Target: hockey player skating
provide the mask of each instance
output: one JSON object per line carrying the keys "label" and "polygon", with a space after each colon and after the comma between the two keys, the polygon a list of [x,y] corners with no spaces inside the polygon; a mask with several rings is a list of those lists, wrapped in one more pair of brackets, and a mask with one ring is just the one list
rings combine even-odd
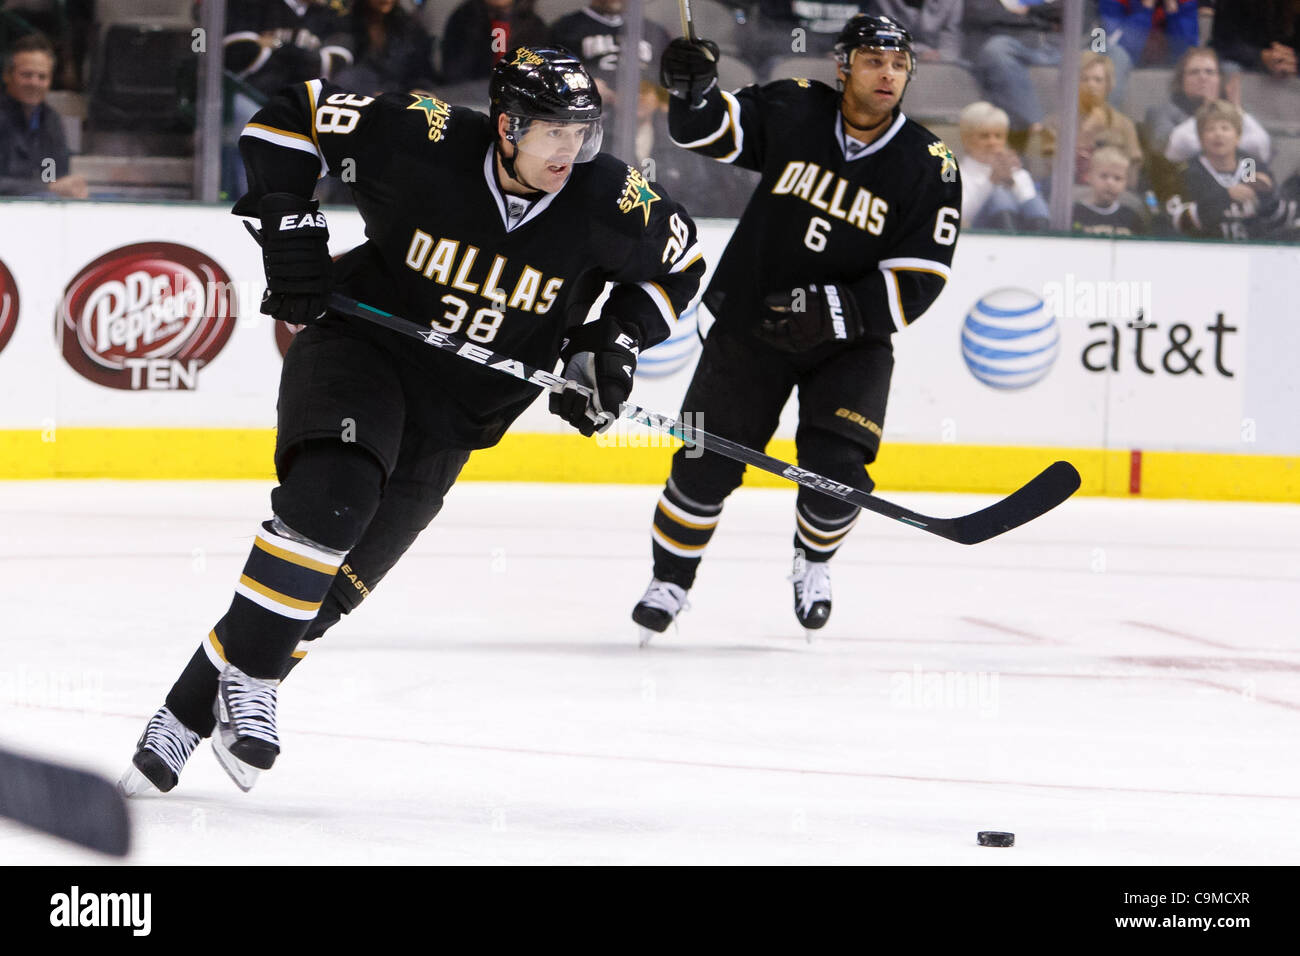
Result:
{"label": "hockey player skating", "polygon": [[[799,392],[798,465],[866,492],[874,488],[866,470],[878,451],[893,362],[891,336],[923,315],[945,286],[959,230],[961,184],[953,154],[936,136],[901,113],[899,104],[915,66],[910,35],[889,18],[856,15],[841,30],[835,47],[841,91],[804,79],[781,80],[728,94],[717,87],[717,46],[708,41],[674,40],[661,59],[662,82],[673,94],[668,122],[675,143],[715,159],[761,172],[761,178],[703,298],[717,319],[709,335],[681,410],[710,431],[753,448],[764,448],[793,389]],[[645,638],[665,630],[685,605],[704,550],[717,527],[725,498],[741,483],[744,465],[712,453],[694,458],[679,450],[652,520],[653,579],[632,613]],[[795,612],[804,628],[822,628],[832,610],[828,563],[852,527],[859,512],[852,506],[801,487],[796,501],[793,580]]]}
{"label": "hockey player skating", "polygon": [[[235,204],[235,214],[259,218],[268,292],[261,311],[306,326],[288,349],[280,385],[272,515],[259,529],[228,609],[197,650],[143,734],[122,785],[125,791],[170,790],[201,738],[211,735],[221,765],[244,790],[280,753],[276,719],[277,685],[313,641],[370,593],[438,511],[472,449],[492,446],[536,396],[536,387],[433,350],[412,347],[404,336],[324,310],[331,290],[403,315],[427,317],[429,325],[547,370],[563,358],[565,378],[592,390],[552,393],[550,408],[587,435],[608,423],[629,393],[639,350],[660,342],[697,290],[704,266],[689,215],[636,170],[599,151],[601,99],[583,65],[562,50],[521,48],[501,59],[491,79],[491,118],[420,93],[364,97],[315,80],[286,89],[256,115],[240,139],[251,190]],[[325,218],[311,197],[319,174],[348,174],[369,240],[330,265]],[[577,328],[608,281],[615,283],[598,319]]]}

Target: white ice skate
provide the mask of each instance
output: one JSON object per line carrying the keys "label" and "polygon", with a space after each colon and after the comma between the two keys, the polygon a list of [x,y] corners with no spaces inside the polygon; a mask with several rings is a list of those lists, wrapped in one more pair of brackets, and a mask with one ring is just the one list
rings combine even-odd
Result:
{"label": "white ice skate", "polygon": [[647,590],[632,612],[632,618],[640,627],[640,646],[645,647],[655,634],[663,633],[681,611],[689,609],[689,604],[686,600],[686,590],[675,584],[652,578]]}
{"label": "white ice skate", "polygon": [[276,724],[277,688],[280,681],[256,678],[246,674],[228,662],[219,677],[217,698],[213,706],[217,724],[213,734],[213,749],[219,763],[240,789],[246,792],[251,789],[260,771],[272,768],[280,750]]}
{"label": "white ice skate", "polygon": [[789,579],[793,584],[794,594],[794,609],[799,622],[805,629],[806,640],[811,643],[813,630],[819,629],[825,625],[830,615],[832,603],[828,562],[808,562],[802,549],[796,549],[794,556],[792,573]]}
{"label": "white ice skate", "polygon": [[138,743],[131,765],[119,780],[117,789],[127,797],[155,792],[167,793],[176,786],[181,770],[201,740],[200,736],[181,723],[167,707],[163,705],[149,721]]}

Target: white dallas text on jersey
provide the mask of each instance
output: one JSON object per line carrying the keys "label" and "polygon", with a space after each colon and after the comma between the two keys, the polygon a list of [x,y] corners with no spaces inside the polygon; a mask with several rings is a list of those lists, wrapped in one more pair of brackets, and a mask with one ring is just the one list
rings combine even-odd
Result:
{"label": "white dallas text on jersey", "polygon": [[[824,170],[815,162],[789,161],[771,191],[775,195],[790,194],[803,199],[822,211],[877,236],[881,235],[889,209],[888,201],[859,186],[848,211],[841,205],[850,183],[830,170]],[[829,199],[826,194],[830,191],[832,182],[836,183]]]}
{"label": "white dallas text on jersey", "polygon": [[562,277],[546,278],[540,270],[525,264],[511,291],[507,293],[499,284],[508,264],[507,257],[496,255],[481,282],[471,281],[470,277],[480,250],[475,246],[447,238],[435,239],[425,231],[415,229],[404,260],[409,268],[438,283],[468,294],[481,296],[503,308],[531,311],[541,315],[549,311],[565,281]]}

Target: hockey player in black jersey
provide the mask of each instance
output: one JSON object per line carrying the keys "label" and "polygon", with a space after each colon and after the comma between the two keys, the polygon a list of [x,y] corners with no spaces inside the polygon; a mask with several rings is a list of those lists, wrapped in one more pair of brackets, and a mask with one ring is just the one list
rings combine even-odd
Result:
{"label": "hockey player in black jersey", "polygon": [[[879,447],[893,361],[891,336],[924,314],[945,285],[960,226],[961,187],[954,155],[937,137],[902,114],[899,104],[915,66],[909,33],[889,18],[859,15],[848,20],[835,43],[841,91],[805,79],[782,80],[728,94],[716,86],[717,47],[707,41],[674,40],[661,62],[662,81],[674,95],[668,123],[675,143],[721,161],[761,172],[761,178],[705,292],[704,301],[716,317],[681,410],[709,431],[754,448],[764,447],[793,388],[799,391],[798,465],[868,492],[874,487],[866,471]],[[740,484],[744,465],[711,453],[693,458],[679,451],[652,520],[653,579],[632,617],[644,629],[643,638],[664,630],[682,608],[727,496]],[[823,627],[831,610],[828,562],[858,518],[855,507],[801,487],[796,502],[793,581],[796,616],[806,629]]]}
{"label": "hockey player in black jersey", "polygon": [[[704,265],[687,212],[636,170],[599,151],[601,102],[591,78],[577,59],[560,50],[521,48],[503,58],[493,72],[491,117],[418,93],[366,97],[314,80],[286,89],[256,115],[240,139],[251,188],[233,211],[260,220],[267,290],[261,311],[292,324],[306,324],[288,350],[280,384],[272,515],[259,529],[229,608],[197,650],[141,737],[122,789],[169,791],[201,738],[212,734],[219,761],[244,790],[278,755],[276,686],[312,641],[367,597],[437,512],[472,450],[493,445],[536,396],[536,388],[439,351],[411,346],[407,337],[326,311],[325,298],[333,290],[550,370],[560,358],[572,387],[551,395],[550,409],[588,435],[608,424],[630,390],[639,350],[663,340],[698,288]],[[311,197],[319,175],[345,172],[366,225],[367,241],[331,264],[326,220]],[[581,324],[608,281],[614,284],[598,318]]]}

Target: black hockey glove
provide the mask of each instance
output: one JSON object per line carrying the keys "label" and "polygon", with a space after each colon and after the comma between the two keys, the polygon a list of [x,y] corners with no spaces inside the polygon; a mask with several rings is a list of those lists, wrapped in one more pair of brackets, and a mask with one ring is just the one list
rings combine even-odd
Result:
{"label": "black hockey glove", "polygon": [[318,203],[289,193],[271,193],[260,199],[259,210],[262,228],[260,237],[267,288],[259,311],[292,325],[310,325],[325,314],[325,299],[332,287],[332,264],[327,245],[329,234],[324,215],[318,211]]}
{"label": "black hockey glove", "polygon": [[677,38],[672,40],[661,56],[660,71],[661,84],[674,96],[684,100],[691,108],[698,108],[703,102],[705,95],[717,84],[717,63],[720,53],[718,45],[711,40],[697,40],[693,42],[685,38]]}
{"label": "black hockey glove", "polygon": [[549,394],[549,409],[588,437],[609,427],[617,417],[621,404],[629,397],[639,352],[639,334],[633,325],[608,316],[571,330],[562,346],[560,356],[565,363],[563,374],[568,382],[562,391]]}
{"label": "black hockey glove", "polygon": [[783,351],[794,353],[807,351],[829,342],[849,343],[864,336],[865,326],[853,296],[846,290],[831,284],[812,284],[766,295],[764,302],[766,313],[755,334],[761,341]]}

